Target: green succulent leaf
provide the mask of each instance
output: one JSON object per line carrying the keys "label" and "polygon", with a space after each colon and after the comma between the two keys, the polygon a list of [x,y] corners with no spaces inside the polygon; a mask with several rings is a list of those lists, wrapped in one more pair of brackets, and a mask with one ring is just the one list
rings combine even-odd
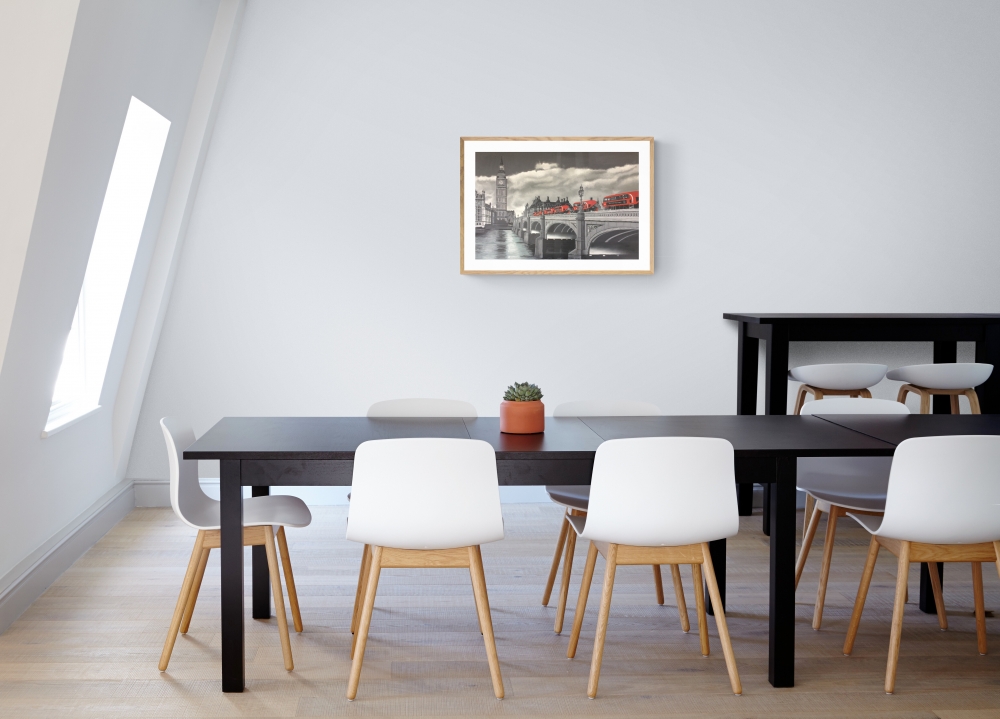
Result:
{"label": "green succulent leaf", "polygon": [[541,400],[543,395],[540,389],[537,385],[525,382],[520,384],[516,382],[509,386],[504,394],[503,399],[506,401],[513,401],[524,402]]}

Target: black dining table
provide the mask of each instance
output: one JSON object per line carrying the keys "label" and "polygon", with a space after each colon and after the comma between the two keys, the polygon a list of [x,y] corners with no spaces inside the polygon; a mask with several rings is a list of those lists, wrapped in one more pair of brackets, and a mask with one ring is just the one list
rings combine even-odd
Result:
{"label": "black dining table", "polygon": [[[771,517],[768,681],[777,688],[794,686],[796,499],[796,461],[798,457],[839,456],[892,456],[896,445],[908,437],[932,434],[1000,434],[1000,415],[945,417],[929,415],[898,418],[835,416],[732,415],[703,416],[546,418],[545,433],[533,435],[502,435],[498,418],[443,419],[439,418],[383,419],[352,417],[224,417],[182,454],[186,460],[220,460],[221,538],[221,617],[222,691],[241,692],[245,686],[244,635],[244,587],[242,486],[251,486],[253,496],[267,495],[271,486],[351,485],[354,452],[363,441],[388,438],[445,437],[481,439],[494,446],[501,486],[589,485],[596,449],[605,440],[630,437],[692,436],[725,438],[734,445],[736,485],[760,483],[773,487],[766,513]],[[261,546],[252,548],[252,617],[270,617],[270,599],[266,557]],[[711,542],[711,554],[725,604],[726,541]]]}
{"label": "black dining table", "polygon": [[[736,322],[738,328],[736,413],[742,415],[752,415],[757,413],[759,342],[765,342],[764,414],[783,415],[787,413],[789,342],[842,342],[846,341],[909,342],[933,342],[933,363],[953,363],[957,361],[957,342],[975,342],[975,361],[1000,367],[1000,314],[980,313],[723,313],[723,319]],[[983,414],[1000,414],[1000,371],[996,371],[976,390]],[[919,607],[924,613],[936,614],[928,565],[922,562],[920,573]],[[743,485],[740,492],[740,513],[745,516],[752,512],[752,486]],[[939,395],[932,398],[933,414],[951,414],[949,396]],[[770,534],[770,515],[765,513],[763,519],[763,534]],[[770,485],[764,485],[764,499],[767,504]],[[938,563],[937,570],[943,582],[943,564]]]}

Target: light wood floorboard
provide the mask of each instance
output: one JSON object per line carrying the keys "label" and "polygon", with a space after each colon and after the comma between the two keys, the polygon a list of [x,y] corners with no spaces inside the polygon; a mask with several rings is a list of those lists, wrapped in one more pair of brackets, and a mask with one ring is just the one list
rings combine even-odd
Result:
{"label": "light wood floorboard", "polygon": [[[848,519],[839,524],[822,631],[810,629],[822,544],[819,536],[800,583],[796,611],[797,655],[795,688],[776,690],[767,683],[768,540],[760,532],[760,515],[741,519],[741,534],[728,542],[728,620],[745,695],[731,694],[714,620],[709,619],[712,656],[701,658],[697,632],[681,633],[673,593],[658,607],[648,567],[618,567],[598,700],[587,700],[586,691],[604,560],[599,559],[576,660],[565,659],[568,631],[559,637],[552,632],[555,605],[540,606],[562,510],[553,504],[504,505],[507,540],[482,548],[506,697],[501,703],[494,698],[467,569],[383,570],[357,701],[348,704],[344,696],[349,669],[350,623],[361,547],[343,540],[347,507],[315,507],[312,527],[287,531],[305,631],[291,636],[296,670],[284,672],[276,621],[251,620],[247,601],[247,692],[229,696],[220,693],[218,551],[212,554],[189,634],[178,638],[168,673],[159,673],[156,665],[195,535],[166,509],[136,509],[66,572],[7,632],[0,636],[0,717],[288,717],[363,716],[676,717],[843,717],[978,719],[1000,716],[1000,619],[986,618],[993,655],[977,654],[969,564],[946,565],[944,590],[950,629],[939,632],[936,617],[917,610],[918,566],[912,567],[895,696],[882,693],[895,580],[895,558],[881,552],[852,658],[840,653],[868,544],[868,535]],[[993,566],[983,565],[986,607],[1000,612],[1000,581]],[[571,622],[587,550],[577,548],[566,623]],[[683,571],[688,606],[694,603],[690,572]]]}

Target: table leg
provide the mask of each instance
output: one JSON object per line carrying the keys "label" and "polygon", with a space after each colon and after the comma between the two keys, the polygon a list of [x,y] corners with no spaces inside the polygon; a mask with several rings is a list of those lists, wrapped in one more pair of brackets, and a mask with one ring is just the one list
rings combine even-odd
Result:
{"label": "table leg", "polygon": [[772,517],[770,543],[770,591],[768,679],[774,687],[790,687],[794,685],[795,630],[795,594],[794,577],[796,526],[795,499],[796,457],[779,457],[777,461],[777,480],[771,491],[770,513]]}
{"label": "table leg", "polygon": [[[787,328],[779,325],[771,325],[770,339],[766,340],[765,397],[765,415],[787,415],[788,361],[788,339]],[[762,521],[762,531],[765,536],[771,536],[771,514],[765,509],[771,505],[772,485],[764,484],[764,509]]]}
{"label": "table leg", "polygon": [[[920,564],[919,610],[928,614],[936,614],[936,605],[930,580],[928,563],[924,562]],[[952,341],[934,341],[933,346],[933,363],[953,363],[957,361],[957,343]],[[943,395],[932,396],[932,410],[934,414],[951,414],[950,397]],[[943,582],[943,564],[938,563],[939,573]]]}
{"label": "table leg", "polygon": [[[725,607],[726,597],[725,593],[726,581],[726,538],[709,542],[709,548],[716,577],[723,611],[725,611]],[[714,616],[714,609],[706,586],[701,589],[705,592],[705,604],[707,608],[707,613]],[[748,485],[752,488],[753,485]]]}
{"label": "table leg", "polygon": [[[922,561],[920,569],[919,607],[922,612],[930,614],[936,614],[937,610],[929,574],[930,568],[928,563]],[[939,577],[943,588],[943,563],[936,563]]]}
{"label": "table leg", "polygon": [[[263,544],[251,548],[252,556],[252,618],[257,619],[269,619],[271,615],[270,578],[267,560],[266,548]],[[269,486],[253,486],[252,491],[252,497],[269,496]]]}
{"label": "table leg", "polygon": [[[737,415],[756,414],[757,405],[759,340],[747,335],[747,322],[740,322],[738,330],[737,385]],[[753,507],[753,484],[741,483],[737,485],[738,516],[751,516]],[[706,606],[712,607],[709,601]]]}
{"label": "table leg", "polygon": [[996,368],[985,383],[976,388],[982,414],[1000,414],[1000,324],[993,324],[984,326],[984,340],[976,342],[975,362],[992,364]]}
{"label": "table leg", "polygon": [[221,637],[222,687],[224,692],[241,692],[245,689],[244,660],[244,566],[242,494],[240,460],[220,460],[220,506],[221,602]]}
{"label": "table leg", "polygon": [[741,483],[736,485],[738,509],[739,516],[752,516],[753,503],[754,485],[747,483]]}

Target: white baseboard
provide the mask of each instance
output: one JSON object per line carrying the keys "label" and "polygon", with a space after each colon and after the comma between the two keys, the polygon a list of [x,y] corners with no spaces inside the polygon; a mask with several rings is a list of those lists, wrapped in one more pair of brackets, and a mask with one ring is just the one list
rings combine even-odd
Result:
{"label": "white baseboard", "polygon": [[114,487],[75,519],[27,557],[0,579],[0,634],[4,631],[69,567],[135,507],[135,501],[132,480],[125,480]]}

